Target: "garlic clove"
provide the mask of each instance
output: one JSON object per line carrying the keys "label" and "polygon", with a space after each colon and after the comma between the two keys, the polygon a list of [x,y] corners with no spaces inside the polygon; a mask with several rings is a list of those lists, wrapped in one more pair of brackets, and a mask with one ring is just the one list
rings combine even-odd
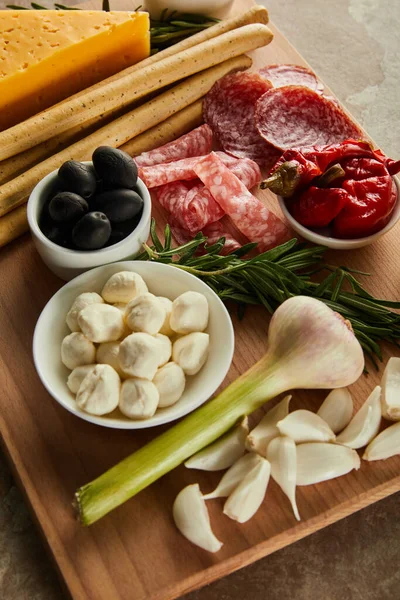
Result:
{"label": "garlic clove", "polygon": [[353,411],[353,402],[351,394],[347,388],[336,388],[328,394],[317,413],[329,426],[335,434],[336,434],[343,430],[349,423],[351,419]]}
{"label": "garlic clove", "polygon": [[271,476],[286,495],[291,503],[295,518],[299,521],[301,520],[298,510],[296,500],[296,472],[297,468],[296,447],[295,442],[290,438],[286,436],[281,436],[273,439],[269,444],[267,450],[267,458],[271,465]]}
{"label": "garlic clove", "polygon": [[306,443],[297,446],[297,464],[296,485],[301,486],[310,485],[318,483],[344,475],[354,469],[358,470],[360,467],[360,458],[357,452],[349,447],[337,444],[325,443]]}
{"label": "garlic clove", "polygon": [[369,444],[366,449],[362,458],[368,461],[384,460],[393,456],[400,454],[400,421],[390,426],[375,437]]}
{"label": "garlic clove", "polygon": [[400,357],[391,357],[386,366],[381,383],[382,391],[381,401],[382,407],[382,416],[389,420],[396,421],[400,421]]}
{"label": "garlic clove", "polygon": [[282,420],[277,423],[277,427],[281,435],[288,436],[297,443],[314,442],[327,442],[334,441],[336,436],[326,422],[321,417],[310,411],[301,409],[289,414]]}
{"label": "garlic clove", "polygon": [[270,476],[271,466],[267,459],[262,458],[260,462],[250,471],[228,497],[224,505],[223,512],[230,518],[240,523],[247,522],[258,510],[265,496]]}
{"label": "garlic clove", "polygon": [[380,400],[381,390],[380,385],[376,387],[350,422],[348,426],[344,429],[336,439],[337,443],[347,446],[354,449],[358,449],[367,445],[378,433],[381,421],[381,405]]}
{"label": "garlic clove", "polygon": [[217,471],[229,468],[245,453],[245,441],[249,431],[248,426],[248,420],[246,416],[239,424],[219,439],[191,457],[184,463],[187,468],[209,471]]}
{"label": "garlic clove", "polygon": [[179,493],[174,502],[173,507],[173,516],[175,524],[184,537],[185,537],[194,544],[210,552],[214,553],[219,551],[223,544],[216,537],[212,531],[208,512],[198,484],[194,484],[186,487]]}
{"label": "garlic clove", "polygon": [[258,453],[247,453],[236,461],[226,472],[221,479],[220,482],[214,491],[203,496],[205,500],[221,497],[228,497],[250,471],[264,459]]}
{"label": "garlic clove", "polygon": [[256,427],[248,434],[246,441],[246,450],[256,452],[265,457],[268,444],[272,439],[280,435],[280,433],[276,426],[277,422],[285,418],[289,413],[289,405],[292,395],[288,395],[273,408],[269,410]]}

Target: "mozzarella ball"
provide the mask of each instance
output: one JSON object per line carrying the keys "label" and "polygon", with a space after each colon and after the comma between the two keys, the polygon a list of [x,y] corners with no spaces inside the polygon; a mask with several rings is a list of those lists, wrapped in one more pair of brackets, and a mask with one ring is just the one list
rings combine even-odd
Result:
{"label": "mozzarella ball", "polygon": [[74,301],[66,317],[66,322],[69,328],[73,332],[79,332],[80,328],[78,322],[78,316],[80,311],[87,306],[93,304],[100,303],[104,302],[103,298],[98,294],[94,292],[87,292],[79,295]]}
{"label": "mozzarella ball", "polygon": [[158,297],[158,299],[162,304],[166,313],[165,317],[164,322],[159,332],[160,333],[167,336],[172,336],[175,332],[171,329],[170,322],[170,318],[172,310],[172,302],[169,298],[163,297]]}
{"label": "mozzarella ball", "polygon": [[158,365],[159,367],[163,365],[169,361],[171,357],[172,351],[172,344],[170,339],[166,336],[162,334],[157,334],[153,337],[159,342],[158,352],[159,354],[159,358]]}
{"label": "mozzarella ball", "polygon": [[87,338],[93,342],[100,343],[119,340],[124,330],[124,321],[120,310],[107,304],[93,304],[83,309],[79,314],[78,323],[82,331]]}
{"label": "mozzarella ball", "polygon": [[95,359],[95,345],[88,339],[87,339],[83,333],[73,332],[63,339],[61,347],[61,358],[64,365],[68,368],[72,370],[79,366],[94,363]]}
{"label": "mozzarella ball", "polygon": [[145,293],[132,300],[128,305],[126,309],[125,318],[128,327],[134,331],[144,332],[153,335],[159,332],[165,320],[166,312],[162,304],[157,297],[150,293]]}
{"label": "mozzarella ball", "polygon": [[116,371],[109,365],[96,365],[96,367],[86,375],[81,384],[77,393],[76,402],[79,408],[91,414],[100,416],[111,412],[118,407],[120,391],[120,379]]}
{"label": "mozzarella ball", "polygon": [[158,370],[153,380],[153,382],[157,389],[159,394],[159,402],[158,404],[159,408],[171,406],[181,398],[185,387],[185,375],[181,367],[177,364],[173,362],[169,362]]}
{"label": "mozzarella ball", "polygon": [[70,374],[67,381],[67,385],[72,393],[77,394],[77,393],[82,382],[86,375],[93,370],[96,366],[96,364],[90,364],[86,365],[83,365],[75,368]]}
{"label": "mozzarella ball", "polygon": [[136,273],[128,271],[122,271],[111,276],[102,289],[101,295],[105,301],[112,304],[117,303],[127,303],[136,297],[147,292],[148,290],[147,286],[142,277]]}
{"label": "mozzarella ball", "polygon": [[146,419],[152,417],[155,413],[158,406],[159,394],[155,385],[149,380],[132,378],[124,381],[121,387],[119,403],[119,408],[124,415],[132,419]]}
{"label": "mozzarella ball", "polygon": [[96,362],[100,364],[107,364],[114,368],[118,375],[122,378],[126,378],[128,375],[124,373],[120,366],[119,359],[119,350],[120,342],[106,342],[99,345],[96,351]]}
{"label": "mozzarella ball", "polygon": [[173,330],[178,333],[183,334],[202,331],[207,327],[209,315],[209,309],[208,302],[205,296],[197,292],[189,291],[182,294],[174,300],[170,320],[170,325]]}
{"label": "mozzarella ball", "polygon": [[182,368],[186,375],[194,375],[199,372],[206,361],[208,355],[209,341],[209,334],[199,332],[195,332],[181,337],[174,342],[172,350],[172,357],[174,362],[175,362]]}
{"label": "mozzarella ball", "polygon": [[138,332],[128,336],[120,343],[119,354],[119,360],[121,369],[126,373],[131,376],[145,379],[152,380],[159,366],[160,358],[160,342],[154,337],[146,333]]}
{"label": "mozzarella ball", "polygon": [[126,336],[131,334],[132,332],[125,322],[125,315],[127,304],[125,303],[116,303],[112,306],[119,309],[121,313],[124,320],[124,329],[120,339],[124,339]]}

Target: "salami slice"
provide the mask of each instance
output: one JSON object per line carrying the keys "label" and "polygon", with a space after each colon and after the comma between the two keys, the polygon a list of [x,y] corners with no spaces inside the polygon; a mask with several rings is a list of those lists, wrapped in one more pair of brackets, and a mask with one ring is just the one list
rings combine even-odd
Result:
{"label": "salami slice", "polygon": [[[148,188],[152,188],[176,181],[189,180],[197,178],[194,167],[199,157],[194,157],[163,164],[148,167],[139,167],[139,176],[144,182]],[[249,159],[236,159],[223,152],[217,152],[218,155],[224,163],[227,166],[238,176],[249,189],[258,184],[261,180],[261,174],[259,166],[253,161]]]}
{"label": "salami slice", "polygon": [[261,138],[255,126],[254,115],[256,101],[267,91],[271,88],[271,84],[257,73],[234,73],[221,78],[211,89],[206,96],[203,105],[203,113],[205,121],[209,124],[222,149],[238,158],[250,158],[262,166],[271,167],[279,157],[280,153]]}
{"label": "salami slice", "polygon": [[234,224],[250,241],[258,243],[258,250],[262,252],[281,243],[289,238],[289,228],[259,200],[251,194],[239,179],[226,167],[214,152],[198,160],[195,169],[197,175],[210,191],[215,200],[232,220]]}
{"label": "salami slice", "polygon": [[339,106],[326,97],[308,88],[300,86],[287,86],[269,90],[257,101],[255,113],[255,122],[260,135],[269,143],[281,150],[301,147],[339,143],[348,138],[363,138],[362,132],[350,119]]}
{"label": "salami slice", "polygon": [[306,67],[290,64],[274,64],[263,67],[258,72],[261,76],[270,81],[273,87],[277,88],[290,85],[294,85],[307,87],[315,91],[323,91],[323,86],[314,73]]}
{"label": "salami slice", "polygon": [[134,159],[138,167],[152,166],[162,163],[167,163],[185,158],[198,156],[206,154],[211,151],[213,138],[211,128],[205,124],[197,128],[173,141],[153,150],[141,154]]}
{"label": "salami slice", "polygon": [[[202,233],[208,238],[207,245],[211,245],[217,242],[221,237],[225,237],[225,243],[223,248],[220,253],[224,255],[231,253],[241,247],[239,242],[229,233],[221,222],[222,221],[218,221],[209,225],[202,230]],[[173,215],[170,215],[168,221],[173,236],[179,245],[185,244],[192,240],[194,236],[188,231],[183,228]],[[202,250],[198,253],[201,254]]]}

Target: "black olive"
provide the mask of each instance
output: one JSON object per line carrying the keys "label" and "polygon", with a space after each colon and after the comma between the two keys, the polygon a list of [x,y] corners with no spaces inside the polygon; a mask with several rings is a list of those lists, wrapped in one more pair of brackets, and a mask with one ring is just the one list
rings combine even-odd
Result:
{"label": "black olive", "polygon": [[102,179],[107,188],[133,188],[137,182],[138,172],[137,166],[129,154],[121,150],[106,146],[100,146],[94,151],[92,159],[94,167],[97,173]]}
{"label": "black olive", "polygon": [[114,223],[118,223],[126,221],[136,216],[143,208],[143,200],[137,192],[129,189],[116,189],[118,190],[107,191],[95,196],[91,204],[98,210],[106,214],[110,221]]}
{"label": "black olive", "polygon": [[69,222],[77,220],[83,216],[88,210],[88,204],[84,198],[73,192],[59,192],[51,199],[48,208],[49,216],[56,222]]}
{"label": "black olive", "polygon": [[61,180],[65,190],[78,194],[84,198],[89,198],[96,192],[96,175],[92,165],[86,165],[77,161],[69,160],[62,165],[58,171],[58,175]]}
{"label": "black olive", "polygon": [[111,234],[111,225],[106,215],[103,213],[97,211],[88,213],[85,215],[77,222],[72,231],[72,241],[76,248],[84,250],[93,250],[101,248],[108,242]]}
{"label": "black olive", "polygon": [[56,244],[64,247],[68,246],[68,236],[66,232],[63,228],[58,226],[58,225],[53,223],[49,220],[45,220],[40,223],[40,228],[44,235],[51,241]]}
{"label": "black olive", "polygon": [[110,237],[106,245],[107,247],[118,243],[127,237],[130,234],[119,230],[112,230]]}

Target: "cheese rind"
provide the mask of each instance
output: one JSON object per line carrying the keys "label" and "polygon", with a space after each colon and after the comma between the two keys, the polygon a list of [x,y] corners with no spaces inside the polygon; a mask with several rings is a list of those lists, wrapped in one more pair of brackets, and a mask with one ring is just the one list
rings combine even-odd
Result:
{"label": "cheese rind", "polygon": [[149,13],[139,12],[68,11],[37,10],[15,11],[0,11],[0,35],[2,42],[0,49],[0,129],[7,128],[77,92],[146,58],[150,54]]}

